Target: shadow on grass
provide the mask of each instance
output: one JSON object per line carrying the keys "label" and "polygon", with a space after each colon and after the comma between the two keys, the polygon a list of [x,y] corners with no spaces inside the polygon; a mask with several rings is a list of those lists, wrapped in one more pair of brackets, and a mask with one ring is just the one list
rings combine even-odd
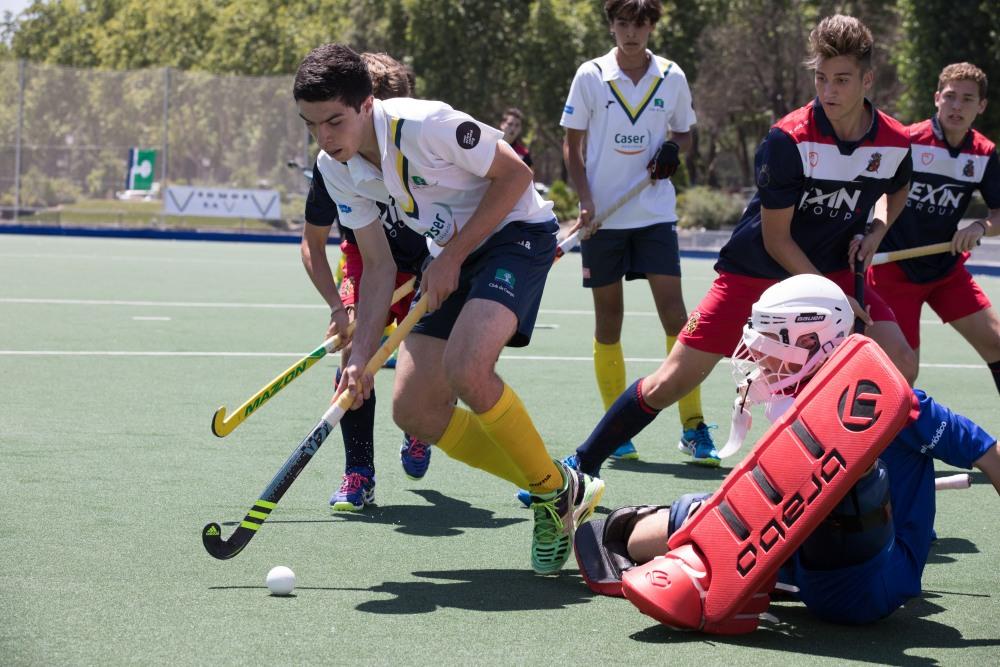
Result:
{"label": "shadow on grass", "polygon": [[773,604],[769,611],[780,619],[776,624],[763,623],[755,633],[735,636],[722,636],[676,631],[661,625],[652,626],[631,635],[634,641],[657,644],[702,643],[710,646],[719,644],[784,651],[796,654],[897,665],[930,665],[939,664],[936,658],[908,655],[909,651],[917,649],[958,649],[988,646],[1000,646],[1000,639],[964,639],[958,629],[926,618],[945,610],[930,600],[942,596],[926,591],[921,598],[913,599],[886,619],[869,625],[847,626],[827,623],[814,616],[799,603]]}
{"label": "shadow on grass", "polygon": [[358,611],[376,614],[402,615],[433,612],[445,608],[475,611],[500,612],[560,609],[573,605],[587,603],[594,597],[574,570],[567,569],[558,576],[540,576],[528,570],[514,569],[486,569],[482,570],[421,571],[413,572],[414,577],[444,581],[386,582],[366,588],[347,588],[331,587],[320,590],[355,591],[395,596],[391,599],[366,601],[356,607]]}
{"label": "shadow on grass", "polygon": [[669,475],[676,478],[697,480],[720,481],[731,471],[729,467],[710,467],[697,465],[686,462],[675,463],[671,462],[653,462],[638,460],[610,460],[606,464],[611,470],[663,475]]}
{"label": "shadow on grass", "polygon": [[[435,490],[414,490],[413,493],[423,498],[430,505],[395,505],[383,506],[373,505],[358,513],[343,512],[324,519],[269,519],[266,524],[356,522],[391,525],[398,532],[409,535],[436,537],[458,536],[464,533],[465,528],[485,529],[502,528],[529,520],[531,518],[497,518],[491,510],[475,507],[468,502],[449,497]],[[239,525],[240,521],[229,521],[221,525],[232,526]]]}
{"label": "shadow on grass", "polygon": [[957,559],[950,556],[950,554],[972,554],[979,553],[979,550],[973,542],[964,538],[941,537],[932,543],[927,561],[928,564],[939,564],[956,562]]}

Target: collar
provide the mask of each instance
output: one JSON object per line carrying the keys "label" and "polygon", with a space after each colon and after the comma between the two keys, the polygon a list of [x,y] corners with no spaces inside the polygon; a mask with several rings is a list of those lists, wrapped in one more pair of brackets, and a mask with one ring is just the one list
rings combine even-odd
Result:
{"label": "collar", "polygon": [[[388,146],[387,138],[388,128],[388,119],[380,99],[374,99],[372,113],[375,132],[380,154],[380,160],[384,163],[387,156]],[[350,174],[355,183],[367,180],[382,179],[381,169],[372,165],[359,154],[348,160],[347,165]]]}
{"label": "collar", "polygon": [[871,111],[871,120],[869,128],[863,136],[857,141],[849,142],[843,140],[837,136],[835,131],[824,111],[822,105],[817,96],[813,102],[813,112],[817,127],[822,135],[833,137],[841,149],[851,150],[865,142],[874,140],[878,131],[878,113],[876,108],[872,102],[867,98],[864,99],[864,105]]}
{"label": "collar", "polygon": [[[609,52],[596,60],[604,82],[612,81],[619,78],[624,79],[628,78],[622,70],[619,65],[616,57],[617,47],[613,47]],[[664,78],[666,72],[669,68],[669,61],[662,61],[651,52],[647,48],[645,52],[650,59],[649,65],[643,76],[644,77],[652,73],[659,78]]]}
{"label": "collar", "polygon": [[959,145],[953,147],[948,141],[943,129],[940,124],[936,113],[931,119],[931,123],[932,131],[936,138],[942,142],[948,150],[952,157],[956,157],[964,148],[971,148],[972,138],[973,133],[971,127],[966,133]]}

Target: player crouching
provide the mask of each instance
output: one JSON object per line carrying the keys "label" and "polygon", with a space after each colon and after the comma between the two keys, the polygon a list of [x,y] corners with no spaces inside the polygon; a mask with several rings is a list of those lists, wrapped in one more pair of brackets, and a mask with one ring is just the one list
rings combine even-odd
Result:
{"label": "player crouching", "polygon": [[672,627],[723,634],[751,632],[767,609],[776,580],[798,588],[800,599],[821,619],[848,624],[868,623],[887,616],[920,591],[920,580],[932,541],[935,510],[934,458],[961,468],[980,467],[1000,493],[1000,451],[995,437],[907,384],[884,353],[869,338],[848,335],[854,318],[847,298],[835,283],[816,275],[795,275],[767,289],[755,305],[733,359],[744,410],[759,402],[773,424],[744,461],[733,470],[714,494],[686,495],[667,506],[624,507],[578,531],[574,542],[583,578],[596,593],[625,596],[643,612]]}

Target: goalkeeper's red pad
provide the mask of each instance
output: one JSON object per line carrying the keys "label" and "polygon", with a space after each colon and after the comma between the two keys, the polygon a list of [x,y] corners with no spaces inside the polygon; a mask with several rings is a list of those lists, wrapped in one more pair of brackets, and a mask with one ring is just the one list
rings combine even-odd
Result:
{"label": "goalkeeper's red pad", "polygon": [[901,429],[919,414],[913,391],[878,344],[860,335],[852,335],[835,351],[794,402],[791,408],[768,430],[750,454],[726,478],[718,491],[668,541],[669,553],[623,574],[623,592],[642,612],[671,627],[712,630],[744,609],[755,594],[769,591],[778,569],[849,491]]}

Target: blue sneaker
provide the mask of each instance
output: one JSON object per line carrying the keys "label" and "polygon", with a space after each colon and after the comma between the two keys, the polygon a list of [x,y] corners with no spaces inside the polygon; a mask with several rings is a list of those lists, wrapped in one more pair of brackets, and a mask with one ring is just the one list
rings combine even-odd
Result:
{"label": "blue sneaker", "polygon": [[631,440],[629,440],[622,444],[612,453],[610,458],[617,460],[637,460],[640,458],[635,446],[634,445]]}
{"label": "blue sneaker", "polygon": [[363,510],[366,505],[374,503],[375,496],[374,491],[375,483],[373,471],[369,468],[363,467],[353,467],[348,469],[344,475],[342,483],[338,491],[329,500],[332,511],[341,511],[358,512]]}
{"label": "blue sneaker", "polygon": [[701,421],[695,429],[685,429],[677,448],[683,453],[693,457],[691,463],[711,467],[718,467],[721,462],[709,430],[716,429],[716,425],[707,425]]}
{"label": "blue sneaker", "polygon": [[[562,463],[568,468],[575,471],[582,472],[580,466],[578,458],[576,454],[571,454],[563,459]],[[530,507],[531,503],[531,494],[526,490],[520,489],[517,494],[517,499],[526,507]],[[599,467],[595,474],[590,476],[596,479],[599,479],[600,469]]]}
{"label": "blue sneaker", "polygon": [[431,456],[431,445],[423,441],[404,433],[404,441],[400,451],[400,457],[403,469],[407,477],[413,480],[419,480],[423,478],[428,468]]}

